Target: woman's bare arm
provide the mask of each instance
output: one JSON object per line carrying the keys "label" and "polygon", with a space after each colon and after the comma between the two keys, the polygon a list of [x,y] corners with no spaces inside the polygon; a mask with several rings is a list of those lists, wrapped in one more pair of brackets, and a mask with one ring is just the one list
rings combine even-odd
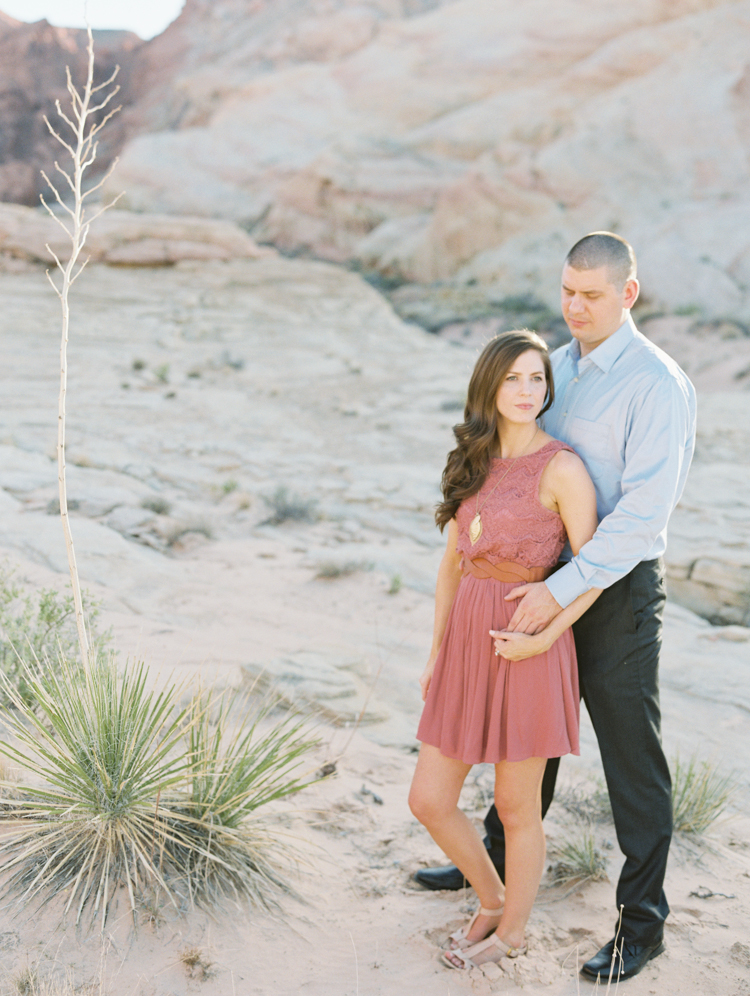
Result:
{"label": "woman's bare arm", "polygon": [[426,699],[435,663],[443,638],[449,615],[462,574],[460,566],[461,556],[456,550],[458,535],[458,528],[455,518],[449,522],[446,548],[438,571],[435,600],[435,614],[432,646],[428,662],[420,679],[423,700]]}

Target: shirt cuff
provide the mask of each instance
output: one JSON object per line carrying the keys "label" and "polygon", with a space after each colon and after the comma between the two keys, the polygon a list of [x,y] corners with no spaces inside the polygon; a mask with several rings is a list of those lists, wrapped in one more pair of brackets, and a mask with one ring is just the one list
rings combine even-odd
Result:
{"label": "shirt cuff", "polygon": [[582,578],[574,562],[569,562],[546,579],[548,589],[563,610],[578,597],[588,591],[590,587]]}

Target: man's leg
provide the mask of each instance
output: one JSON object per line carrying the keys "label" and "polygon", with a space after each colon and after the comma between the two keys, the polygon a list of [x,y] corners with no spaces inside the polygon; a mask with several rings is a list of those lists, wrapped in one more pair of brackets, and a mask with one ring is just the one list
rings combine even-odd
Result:
{"label": "man's leg", "polygon": [[[485,817],[484,822],[486,833],[484,844],[495,867],[502,881],[505,882],[505,839],[504,830],[493,802]],[[467,883],[462,873],[453,865],[421,869],[414,873],[414,880],[424,887],[433,890],[456,890],[466,887]],[[560,758],[552,758],[547,761],[542,783],[541,796],[541,813],[543,819],[546,814],[553,798]]]}
{"label": "man's leg", "polygon": [[[669,910],[663,886],[672,829],[671,782],[668,765],[661,745],[658,669],[664,599],[663,567],[658,560],[639,564],[629,575],[605,591],[591,608],[574,626],[581,690],[598,739],[619,845],[626,858],[617,888],[617,908],[623,907],[621,939],[647,959],[647,952],[657,953],[663,934],[663,925]],[[643,960],[631,974],[643,967]]]}

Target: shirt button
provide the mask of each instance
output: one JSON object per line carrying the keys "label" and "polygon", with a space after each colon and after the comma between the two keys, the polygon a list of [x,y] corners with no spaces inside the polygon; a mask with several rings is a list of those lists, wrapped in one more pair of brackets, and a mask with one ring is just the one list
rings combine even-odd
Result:
{"label": "shirt button", "polygon": [[574,380],[575,383],[578,383],[579,379],[578,377],[575,377]]}

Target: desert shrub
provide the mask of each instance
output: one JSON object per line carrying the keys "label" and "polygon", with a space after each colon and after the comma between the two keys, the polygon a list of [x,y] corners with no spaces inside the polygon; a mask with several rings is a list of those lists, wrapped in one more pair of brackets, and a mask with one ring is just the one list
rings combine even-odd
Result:
{"label": "desert shrub", "polygon": [[207,539],[212,539],[214,535],[212,527],[202,519],[197,519],[184,522],[176,523],[166,532],[165,536],[168,546],[172,547],[187,535],[193,533],[204,536]]}
{"label": "desert shrub", "polygon": [[280,485],[271,496],[264,496],[263,500],[273,513],[263,524],[278,525],[288,521],[294,521],[311,522],[318,518],[316,511],[317,502],[313,499],[304,498],[294,493],[290,493],[286,487]]}
{"label": "desert shrub", "polygon": [[565,808],[567,812],[578,819],[588,823],[597,823],[611,821],[612,814],[608,791],[603,781],[597,780],[593,788],[584,784],[571,785],[556,793],[555,799]]}
{"label": "desert shrub", "polygon": [[327,580],[332,580],[338,578],[351,576],[359,571],[368,570],[370,565],[365,562],[357,561],[338,562],[334,561],[324,561],[319,564],[315,576],[316,579]]}
{"label": "desert shrub", "polygon": [[160,515],[169,515],[172,509],[170,502],[161,496],[151,496],[144,498],[141,502],[141,507]]}
{"label": "desert shrub", "polygon": [[[56,669],[61,656],[72,659],[77,652],[78,642],[73,599],[72,595],[64,595],[52,588],[29,592],[14,580],[15,571],[6,563],[0,565],[0,668],[25,704],[33,704],[33,693],[26,681],[26,665],[36,662],[45,662],[45,667]],[[92,599],[84,592],[84,604],[91,635],[91,650],[94,655],[105,653],[111,641],[111,629],[97,634],[96,625],[100,612],[100,603]],[[0,687],[0,704],[7,706],[10,702],[3,683]]]}
{"label": "desert shrub", "polygon": [[720,774],[714,765],[706,761],[700,762],[694,757],[686,764],[682,763],[678,757],[672,763],[672,802],[674,831],[696,835],[706,831],[710,825],[723,814],[736,787],[734,780],[731,776]]}
{"label": "desert shrub", "polygon": [[3,792],[0,818],[12,824],[0,843],[0,866],[6,894],[15,896],[22,907],[66,893],[65,913],[101,919],[102,929],[114,897],[123,886],[135,921],[144,898],[151,904],[160,893],[177,907],[187,901],[206,905],[245,898],[268,908],[287,886],[273,864],[280,847],[276,830],[252,816],[259,807],[298,790],[307,783],[293,776],[293,770],[313,742],[302,734],[300,723],[289,717],[262,733],[258,725],[269,714],[261,708],[234,733],[228,733],[228,708],[219,704],[217,721],[209,719],[216,702],[204,696],[180,708],[181,689],[171,684],[161,691],[148,690],[148,671],[143,664],[127,666],[120,675],[113,660],[99,661],[85,672],[63,658],[57,671],[25,670],[37,709],[30,708],[7,680],[1,678],[14,708],[0,713],[12,740],[0,743],[0,751],[27,776]]}
{"label": "desert shrub", "polygon": [[571,835],[554,847],[553,853],[556,860],[551,867],[552,876],[555,882],[560,883],[595,881],[606,880],[607,876],[605,857],[596,845],[593,833],[590,829],[582,827],[575,836]]}

